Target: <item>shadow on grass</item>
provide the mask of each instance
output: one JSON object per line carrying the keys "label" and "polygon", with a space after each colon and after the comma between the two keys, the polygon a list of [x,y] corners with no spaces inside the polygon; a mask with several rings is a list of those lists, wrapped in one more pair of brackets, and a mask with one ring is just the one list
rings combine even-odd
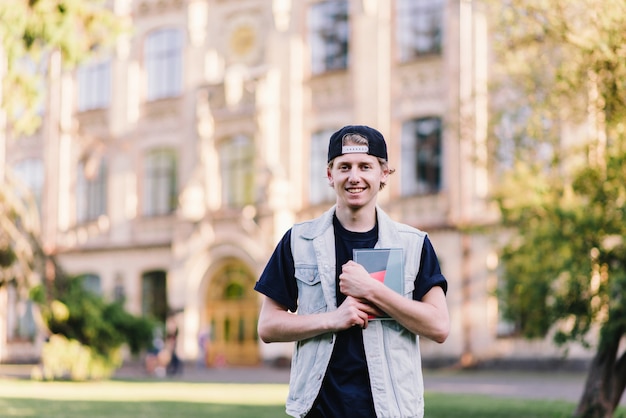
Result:
{"label": "shadow on grass", "polygon": [[[557,401],[492,397],[481,395],[459,395],[435,393],[426,393],[425,400],[425,417],[432,418],[571,418],[576,406],[573,402]],[[614,414],[613,418],[626,418],[626,408],[620,407]]]}
{"label": "shadow on grass", "polygon": [[56,418],[101,418],[105,417],[126,418],[151,418],[218,417],[241,418],[270,418],[287,417],[283,405],[237,405],[190,402],[164,401],[151,401],[125,402],[109,401],[28,399],[6,398],[0,398],[0,410],[3,418],[19,417]]}

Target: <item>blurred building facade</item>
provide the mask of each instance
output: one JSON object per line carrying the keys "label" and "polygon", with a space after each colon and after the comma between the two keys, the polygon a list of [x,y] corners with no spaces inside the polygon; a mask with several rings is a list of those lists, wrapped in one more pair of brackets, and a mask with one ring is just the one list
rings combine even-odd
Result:
{"label": "blurred building facade", "polygon": [[[43,125],[35,136],[8,141],[7,164],[31,187],[41,207],[43,242],[69,273],[85,276],[89,286],[109,299],[123,300],[129,311],[163,319],[172,311],[180,331],[178,354],[188,360],[200,358],[210,364],[250,365],[291,356],[291,344],[261,344],[255,331],[261,299],[252,288],[279,239],[294,222],[315,217],[332,205],[334,195],[325,178],[326,150],[330,134],[347,123],[376,126],[387,138],[391,166],[397,169],[378,202],[394,218],[429,232],[449,284],[448,300],[452,321],[451,337],[442,345],[422,340],[424,362],[466,362],[506,358],[551,358],[559,355],[549,341],[529,342],[511,336],[511,326],[501,319],[494,291],[498,285],[497,232],[497,214],[488,201],[493,175],[486,166],[488,54],[488,24],[478,2],[467,0],[229,0],[119,0],[112,3],[118,15],[132,23],[132,32],[121,37],[114,49],[69,72],[53,56]],[[0,335],[0,361],[36,355],[41,343],[35,336],[27,303],[9,290],[5,291],[4,335]]]}

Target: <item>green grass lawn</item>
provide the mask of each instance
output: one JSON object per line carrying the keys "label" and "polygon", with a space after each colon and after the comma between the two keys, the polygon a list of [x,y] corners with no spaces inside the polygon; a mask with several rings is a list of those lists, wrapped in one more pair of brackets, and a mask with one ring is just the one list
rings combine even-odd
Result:
{"label": "green grass lawn", "polygon": [[[64,382],[35,382],[20,380],[0,380],[0,417],[90,418],[113,417],[129,418],[212,417],[244,418],[270,418],[285,417],[284,404],[288,385],[274,384],[236,384],[190,383],[167,381],[115,381],[80,383]],[[471,418],[548,418],[569,417],[575,406],[573,403],[497,398],[483,396],[426,393],[426,418],[452,418],[456,417]],[[622,407],[614,418],[626,418],[626,410]]]}
{"label": "green grass lawn", "polygon": [[22,380],[0,380],[0,417],[90,418],[113,417],[136,418],[221,417],[256,417],[263,418],[286,417],[284,410],[284,403],[287,393],[287,385],[269,385],[190,383],[166,381],[113,381],[80,383],[68,382],[34,382]]}

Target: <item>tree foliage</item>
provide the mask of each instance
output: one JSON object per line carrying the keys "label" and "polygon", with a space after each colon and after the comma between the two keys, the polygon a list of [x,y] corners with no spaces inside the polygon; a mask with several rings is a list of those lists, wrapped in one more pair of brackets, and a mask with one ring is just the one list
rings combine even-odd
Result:
{"label": "tree foliage", "polygon": [[85,59],[95,50],[111,45],[123,28],[122,21],[108,8],[103,0],[16,0],[0,2],[0,39],[5,69],[2,82],[2,107],[6,111],[9,125],[14,134],[32,133],[40,125],[40,117],[38,112],[42,98],[43,87],[48,70],[47,59],[51,52],[58,51],[66,68],[72,68]]}
{"label": "tree foliage", "polygon": [[43,266],[41,257],[38,264],[37,259],[42,253],[39,243],[36,237],[39,232],[39,216],[32,195],[14,178],[8,173],[4,186],[0,188],[0,287],[10,282],[18,283],[20,289],[25,289],[39,277],[37,273],[38,268]]}
{"label": "tree foliage", "polygon": [[575,415],[583,417],[610,417],[626,387],[626,353],[619,351],[620,343],[626,336],[626,115],[626,3],[618,0],[509,0],[491,2],[495,37],[493,108],[496,115],[491,145],[495,155],[501,156],[497,166],[502,181],[495,197],[501,209],[504,225],[516,232],[502,253],[505,284],[501,293],[506,315],[526,337],[543,337],[551,333],[560,346],[574,340],[596,348],[585,391]]}
{"label": "tree foliage", "polygon": [[[0,2],[0,71],[2,85],[0,97],[0,122],[6,117],[6,130],[0,137],[0,146],[4,147],[4,133],[13,138],[35,132],[40,125],[41,120],[40,111],[50,69],[48,64],[51,54],[58,53],[65,68],[72,68],[87,58],[96,50],[110,46],[125,29],[125,23],[109,9],[103,0],[17,0]],[[4,167],[5,161],[0,162],[0,286],[13,280],[22,288],[27,287],[29,280],[42,275],[37,269],[43,266],[42,258],[44,254],[39,241],[39,230],[37,210],[32,197]]]}
{"label": "tree foliage", "polygon": [[543,337],[556,327],[554,338],[559,345],[573,340],[588,345],[587,337],[594,324],[621,327],[626,332],[626,315],[621,315],[625,306],[623,294],[626,289],[626,248],[623,241],[626,236],[626,190],[624,186],[626,171],[626,153],[610,151],[606,156],[607,164],[601,167],[588,166],[574,171],[571,183],[548,184],[544,174],[531,175],[521,168],[517,168],[517,179],[506,183],[506,190],[499,195],[499,203],[507,225],[516,228],[521,234],[505,247],[502,255],[506,280],[502,295],[506,299],[505,313],[527,337]]}
{"label": "tree foliage", "polygon": [[[31,296],[38,302],[49,336],[67,336],[65,347],[78,347],[78,352],[101,359],[90,364],[113,365],[111,361],[122,344],[127,343],[134,354],[145,347],[152,339],[152,324],[144,319],[135,317],[126,312],[119,303],[108,303],[101,298],[84,290],[77,279],[70,279],[53,256],[44,250],[41,241],[37,208],[31,193],[5,169],[4,160],[0,162],[0,287],[12,282],[23,294],[37,283],[42,283],[31,290]],[[94,53],[112,45],[125,29],[124,20],[114,14],[105,0],[17,0],[0,2],[0,71],[2,86],[0,93],[0,122],[6,121],[6,126],[0,124],[0,146],[5,148],[5,137],[14,139],[37,132],[41,122],[41,113],[52,69],[59,66],[49,64],[54,57],[61,65],[62,70],[71,70]],[[56,345],[62,339],[52,338]],[[57,107],[57,103],[45,103]]]}
{"label": "tree foliage", "polygon": [[52,289],[44,290],[45,285],[40,285],[33,288],[31,292],[31,298],[41,306],[43,320],[51,334],[60,334],[77,341],[94,349],[96,353],[106,357],[126,342],[133,354],[137,354],[143,349],[149,348],[152,340],[155,323],[148,319],[136,317],[125,311],[121,302],[107,302],[100,296],[86,289],[80,276],[63,280],[58,278],[49,285]]}
{"label": "tree foliage", "polygon": [[[86,289],[82,277],[70,278],[57,277],[52,283],[38,285],[31,290],[31,297],[40,307],[43,320],[46,326],[49,337],[42,356],[43,376],[49,379],[68,376],[72,380],[108,377],[121,363],[120,348],[126,343],[132,353],[137,354],[150,347],[156,323],[147,318],[137,317],[127,312],[121,302],[107,302],[100,296]],[[67,356],[67,351],[75,352],[77,357],[73,359]]]}

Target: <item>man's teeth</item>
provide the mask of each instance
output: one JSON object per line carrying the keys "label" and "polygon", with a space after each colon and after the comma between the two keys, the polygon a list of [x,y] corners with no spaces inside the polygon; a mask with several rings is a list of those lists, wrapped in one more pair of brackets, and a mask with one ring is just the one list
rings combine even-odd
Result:
{"label": "man's teeth", "polygon": [[365,190],[365,188],[351,188],[347,190],[349,191],[347,192],[354,193],[359,193]]}

